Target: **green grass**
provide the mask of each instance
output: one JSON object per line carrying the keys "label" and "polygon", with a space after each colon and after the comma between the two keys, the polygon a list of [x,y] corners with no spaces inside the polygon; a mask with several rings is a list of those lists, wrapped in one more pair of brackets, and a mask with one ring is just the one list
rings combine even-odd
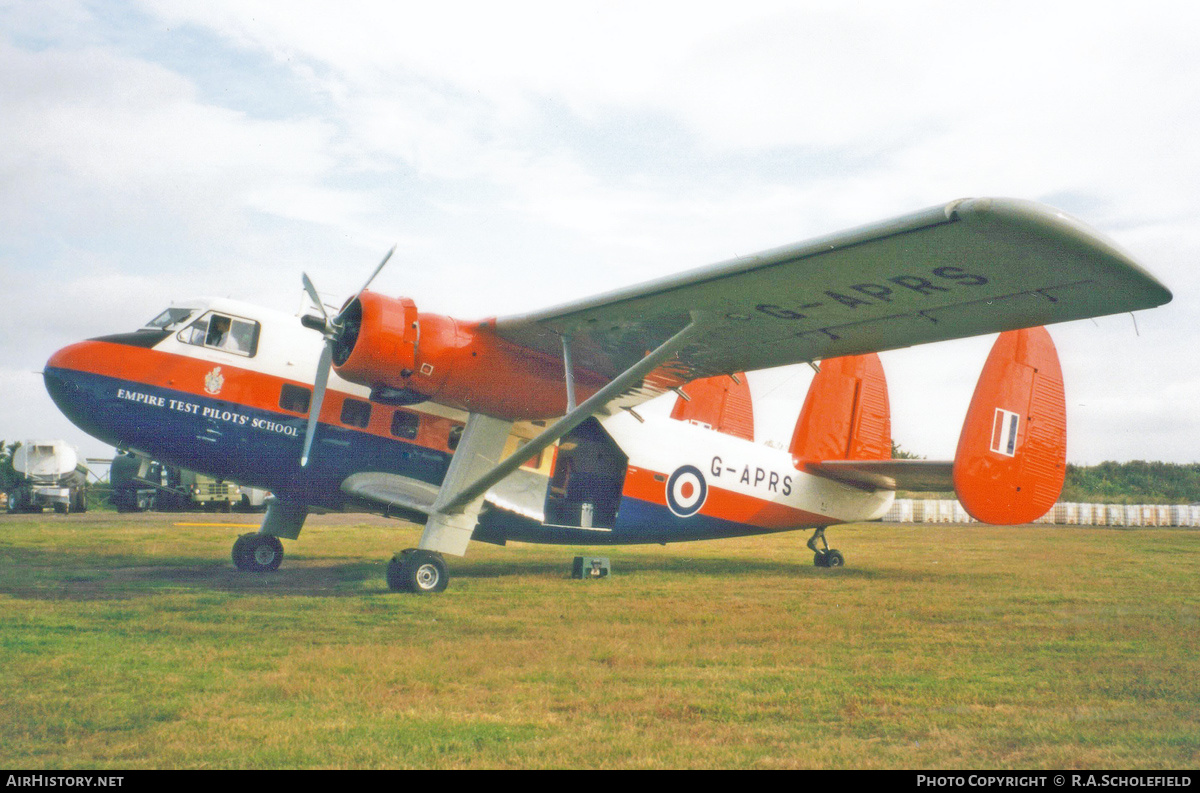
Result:
{"label": "green grass", "polygon": [[[0,518],[0,766],[37,768],[516,767],[1195,768],[1200,752],[1200,531],[863,524],[829,530],[849,566],[835,570],[813,568],[803,532],[709,543],[601,549],[476,545],[465,559],[451,559],[451,589],[436,598],[388,593],[382,573],[390,552],[416,544],[418,528],[363,516],[322,516],[311,521],[278,572],[257,576],[236,572],[228,558],[238,528],[174,526],[178,521],[241,522],[241,516],[90,515]],[[567,576],[575,553],[610,556],[615,574],[604,581],[572,581]]]}

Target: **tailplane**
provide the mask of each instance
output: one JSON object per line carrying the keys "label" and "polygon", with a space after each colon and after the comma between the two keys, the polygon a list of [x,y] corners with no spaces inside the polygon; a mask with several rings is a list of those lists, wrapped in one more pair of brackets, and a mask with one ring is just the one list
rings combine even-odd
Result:
{"label": "tailplane", "polygon": [[960,503],[973,518],[987,523],[1005,525],[1027,523],[1045,514],[1060,496],[1065,476],[1066,430],[1064,384],[1056,349],[1046,328],[1036,327],[1002,333],[992,348],[977,385],[961,432],[953,468],[953,481]]}
{"label": "tailplane", "polygon": [[803,462],[805,471],[867,489],[897,489],[939,492],[953,488],[967,513],[980,522],[1001,525],[1028,523],[1045,514],[1060,496],[1065,476],[1066,426],[1063,378],[1055,346],[1045,328],[1036,327],[1002,333],[995,343],[984,366],[964,422],[954,461],[892,460],[886,383],[877,356],[868,355],[826,360],[811,386],[792,439],[791,452]]}

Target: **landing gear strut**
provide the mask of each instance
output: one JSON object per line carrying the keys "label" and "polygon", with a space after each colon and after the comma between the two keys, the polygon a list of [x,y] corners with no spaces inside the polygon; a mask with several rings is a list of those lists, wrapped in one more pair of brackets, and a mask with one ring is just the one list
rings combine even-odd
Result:
{"label": "landing gear strut", "polygon": [[[824,527],[818,527],[813,535],[807,542],[807,547],[814,552],[814,565],[818,567],[842,567],[846,563],[840,551],[830,548],[824,534]],[[817,540],[823,545],[823,549],[817,549]]]}
{"label": "landing gear strut", "polygon": [[393,556],[387,567],[386,576],[388,585],[391,590],[422,594],[443,592],[449,583],[448,569],[442,556],[436,552],[417,549],[408,549]]}
{"label": "landing gear strut", "polygon": [[241,534],[232,548],[232,560],[239,570],[250,572],[268,572],[278,568],[284,556],[282,544],[276,536],[257,533]]}

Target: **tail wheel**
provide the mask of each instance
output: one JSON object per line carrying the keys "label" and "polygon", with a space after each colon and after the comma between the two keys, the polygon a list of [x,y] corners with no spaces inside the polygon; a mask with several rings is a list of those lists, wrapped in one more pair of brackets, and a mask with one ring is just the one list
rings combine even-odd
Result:
{"label": "tail wheel", "polygon": [[817,567],[832,568],[843,567],[845,563],[844,557],[841,552],[835,549],[828,549],[830,550],[817,551],[814,556],[814,565]]}
{"label": "tail wheel", "polygon": [[[807,547],[814,552],[814,566],[827,568],[844,566],[845,562],[843,555],[835,549],[830,548],[824,535],[825,527],[818,527],[812,536],[807,542]],[[818,541],[823,547],[817,548]]]}
{"label": "tail wheel", "polygon": [[445,590],[449,581],[448,569],[442,556],[434,552],[417,549],[409,549],[394,556],[388,565],[386,576],[388,585],[391,590],[421,594],[438,593]]}

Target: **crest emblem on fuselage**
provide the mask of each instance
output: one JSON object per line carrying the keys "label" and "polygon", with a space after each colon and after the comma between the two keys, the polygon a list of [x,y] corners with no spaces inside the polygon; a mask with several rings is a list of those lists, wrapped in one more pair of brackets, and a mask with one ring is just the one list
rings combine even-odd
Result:
{"label": "crest emblem on fuselage", "polygon": [[681,517],[689,517],[699,511],[704,505],[707,495],[707,485],[703,474],[696,466],[686,465],[675,470],[666,483],[666,498],[669,509],[675,515]]}
{"label": "crest emblem on fuselage", "polygon": [[215,395],[219,394],[223,386],[225,378],[221,373],[221,367],[217,366],[204,377],[205,391],[211,395]]}

